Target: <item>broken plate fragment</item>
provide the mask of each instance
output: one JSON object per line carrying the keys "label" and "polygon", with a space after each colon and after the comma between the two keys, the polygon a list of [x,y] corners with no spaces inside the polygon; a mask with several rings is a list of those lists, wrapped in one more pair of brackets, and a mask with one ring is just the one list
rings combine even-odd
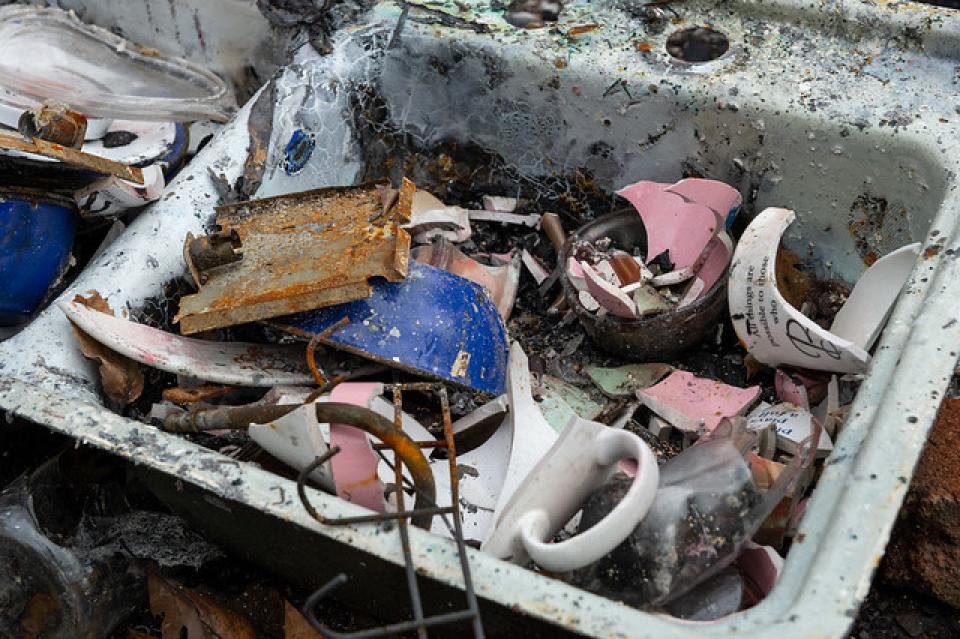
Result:
{"label": "broken plate fragment", "polygon": [[271,387],[281,385],[314,384],[314,379],[307,368],[303,348],[291,345],[256,344],[240,342],[217,342],[188,338],[99,312],[78,303],[64,301],[58,305],[66,316],[88,335],[110,349],[145,365],[179,375],[225,384],[260,387]]}
{"label": "broken plate fragment", "polygon": [[326,344],[387,365],[496,395],[504,394],[506,388],[508,343],[505,330],[497,309],[483,289],[476,284],[446,271],[412,261],[406,278],[397,283],[377,278],[372,281],[372,293],[369,298],[276,319],[269,323],[284,330],[308,339],[323,332],[346,317],[350,322],[322,341]]}
{"label": "broken plate fragment", "polygon": [[666,379],[651,387],[637,391],[637,396],[643,404],[680,430],[695,434],[712,431],[724,418],[742,415],[759,397],[760,387],[739,388],[711,379],[697,377],[691,373],[684,371],[674,371]]}
{"label": "broken plate fragment", "polygon": [[[330,447],[339,447],[341,451],[330,460],[337,495],[343,499],[366,507],[379,512],[385,512],[384,484],[380,481],[377,471],[380,460],[373,450],[367,432],[348,424],[331,423],[329,427],[330,431]],[[330,393],[330,401],[355,405],[368,408],[372,398],[380,395],[383,390],[383,384],[368,382],[339,383]]]}
{"label": "broken plate fragment", "polygon": [[773,367],[785,364],[817,370],[847,373],[865,372],[871,357],[862,347],[825,330],[788,303],[779,290],[775,275],[776,258],[781,236],[795,218],[795,212],[780,208],[767,208],[750,223],[735,250],[728,288],[729,308],[733,325],[740,340],[751,355],[759,361]]}

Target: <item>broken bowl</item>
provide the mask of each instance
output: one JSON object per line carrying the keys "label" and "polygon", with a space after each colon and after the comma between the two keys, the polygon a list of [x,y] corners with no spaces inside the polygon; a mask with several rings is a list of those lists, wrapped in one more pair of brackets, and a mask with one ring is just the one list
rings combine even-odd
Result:
{"label": "broken bowl", "polygon": [[[726,287],[726,271],[707,292],[690,304],[637,319],[628,319],[609,314],[601,316],[587,309],[578,296],[578,290],[567,275],[565,265],[563,283],[565,298],[591,339],[602,349],[625,358],[638,361],[670,358],[697,344],[713,330],[725,307]],[[560,258],[562,264],[567,265],[574,246],[580,242],[594,242],[608,236],[620,248],[646,247],[646,235],[642,221],[633,209],[617,211],[600,217],[582,227],[570,236],[564,246]]]}

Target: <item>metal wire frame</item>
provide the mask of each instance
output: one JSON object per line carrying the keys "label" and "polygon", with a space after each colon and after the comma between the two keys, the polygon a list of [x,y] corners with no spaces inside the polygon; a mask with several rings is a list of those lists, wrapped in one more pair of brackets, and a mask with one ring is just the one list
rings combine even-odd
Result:
{"label": "metal wire frame", "polygon": [[[335,446],[300,472],[297,479],[298,495],[309,515],[319,522],[328,525],[345,525],[397,521],[404,559],[405,572],[413,615],[412,620],[349,633],[339,633],[324,626],[316,615],[316,607],[325,598],[349,580],[346,574],[340,573],[310,596],[305,603],[303,613],[311,625],[324,636],[333,639],[364,639],[395,635],[415,630],[419,638],[427,638],[427,628],[470,620],[475,639],[484,639],[484,631],[470,572],[459,509],[458,473],[448,394],[445,385],[437,383],[410,383],[387,385],[393,396],[395,426],[402,430],[402,391],[432,391],[439,396],[443,420],[444,441],[416,442],[421,448],[446,447],[450,476],[451,506],[422,508],[405,511],[403,465],[402,457],[394,451],[396,487],[397,512],[353,517],[330,518],[320,515],[308,500],[305,488],[309,475],[339,452],[339,447]],[[463,610],[425,617],[409,539],[409,519],[437,515],[442,517],[447,527],[451,528],[447,515],[453,518],[452,532],[457,545],[467,603],[467,607]]]}

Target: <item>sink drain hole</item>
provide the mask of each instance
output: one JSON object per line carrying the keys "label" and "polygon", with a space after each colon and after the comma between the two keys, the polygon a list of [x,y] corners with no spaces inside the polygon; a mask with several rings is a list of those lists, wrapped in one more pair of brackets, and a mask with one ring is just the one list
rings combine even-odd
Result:
{"label": "sink drain hole", "polygon": [[710,61],[721,57],[729,48],[730,44],[728,38],[722,33],[706,27],[695,27],[676,31],[668,37],[666,45],[667,51],[673,57],[686,62],[699,63]]}

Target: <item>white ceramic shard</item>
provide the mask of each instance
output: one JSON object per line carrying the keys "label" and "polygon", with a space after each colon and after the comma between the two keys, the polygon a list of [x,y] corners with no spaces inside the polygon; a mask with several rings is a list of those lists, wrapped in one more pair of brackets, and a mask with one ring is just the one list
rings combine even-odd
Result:
{"label": "white ceramic shard", "polygon": [[216,342],[184,337],[94,310],[80,303],[63,301],[58,305],[66,316],[88,335],[112,350],[143,364],[172,373],[223,384],[259,387],[282,385],[313,384],[314,380],[306,366],[303,347],[288,345],[258,344],[238,342]]}
{"label": "white ceramic shard", "polygon": [[864,350],[869,350],[878,336],[891,312],[896,301],[913,268],[920,251],[921,243],[914,243],[902,247],[881,258],[868,268],[858,280],[846,301],[834,318],[830,328],[830,332],[857,345]]}
{"label": "white ceramic shard", "polygon": [[[311,403],[296,409],[273,422],[265,424],[250,424],[248,430],[249,437],[270,454],[298,471],[307,467],[317,458],[327,453],[328,447],[320,425],[317,420],[315,406]],[[310,479],[329,492],[336,492],[331,462],[327,461],[309,475]]]}
{"label": "white ceramic shard", "polygon": [[[808,411],[788,402],[774,405],[758,407],[747,416],[747,427],[752,430],[761,430],[772,427],[776,434],[776,440],[778,448],[792,454],[798,454],[805,440],[812,436],[815,417]],[[829,454],[833,448],[833,444],[828,434],[821,430],[817,450],[817,457],[823,457]]]}
{"label": "white ceramic shard", "polygon": [[518,198],[503,196],[483,195],[482,200],[483,207],[487,211],[499,211],[511,213],[515,210],[518,204]]}
{"label": "white ceramic shard", "polygon": [[119,215],[129,209],[143,206],[159,198],[165,186],[165,180],[161,168],[154,164],[141,169],[145,183],[139,184],[114,176],[107,176],[93,182],[74,192],[73,197],[78,206],[83,217],[103,217]]}
{"label": "white ceramic shard", "polygon": [[871,357],[864,349],[823,329],[787,302],[778,289],[775,276],[776,260],[781,236],[795,218],[795,212],[780,208],[767,208],[750,223],[735,249],[728,287],[728,301],[732,322],[739,338],[751,355],[762,363],[774,367],[784,364],[816,370],[846,373],[865,372]]}

